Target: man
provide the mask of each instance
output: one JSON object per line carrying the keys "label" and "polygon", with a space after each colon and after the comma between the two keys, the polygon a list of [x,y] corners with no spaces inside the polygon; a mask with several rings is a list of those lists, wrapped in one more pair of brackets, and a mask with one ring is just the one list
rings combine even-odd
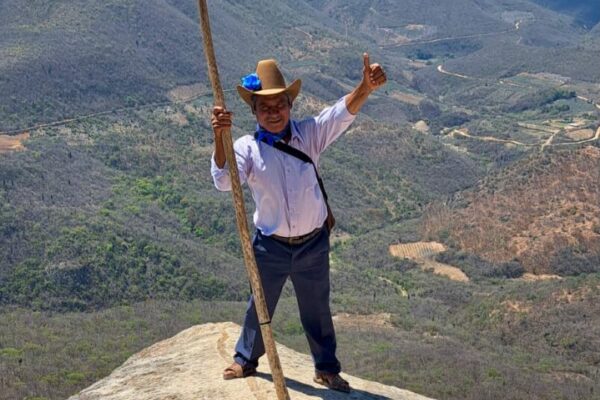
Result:
{"label": "man", "polygon": [[[315,364],[315,381],[332,389],[349,392],[351,386],[339,375],[341,367],[336,355],[336,340],[329,304],[329,231],[324,225],[329,214],[312,164],[272,146],[278,140],[305,153],[317,165],[321,153],[348,128],[371,93],[386,83],[386,75],[380,65],[369,63],[367,52],[363,56],[363,72],[361,81],[354,90],[323,111],[316,117],[298,121],[290,119],[292,105],[300,90],[301,80],[296,80],[288,87],[274,60],[263,60],[258,63],[256,73],[245,76],[237,91],[251,109],[257,120],[257,132],[253,135],[246,135],[235,141],[234,148],[241,183],[248,182],[256,207],[253,220],[257,229],[253,241],[253,247],[269,313],[272,317],[285,281],[290,277],[295,289],[301,319]],[[246,313],[242,332],[235,349],[234,363],[223,372],[224,379],[240,378],[255,374],[259,358],[265,351],[252,295]],[[221,137],[223,131],[231,127],[233,114],[219,107],[214,107],[211,121],[215,138],[215,149],[211,164],[211,171],[216,188],[223,191],[232,189]]]}

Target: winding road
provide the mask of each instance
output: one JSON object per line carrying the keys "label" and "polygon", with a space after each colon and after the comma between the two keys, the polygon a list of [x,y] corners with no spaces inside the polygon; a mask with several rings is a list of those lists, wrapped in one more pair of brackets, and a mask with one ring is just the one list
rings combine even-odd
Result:
{"label": "winding road", "polygon": [[547,139],[543,141],[543,143],[530,144],[508,139],[500,139],[489,136],[474,136],[463,130],[455,129],[451,131],[449,135],[453,137],[457,135],[477,140],[517,145],[517,146],[534,147],[540,146],[540,151],[544,151],[546,147],[553,146],[573,146],[600,140],[600,127],[598,127],[595,134],[592,138],[566,143],[551,143],[558,132],[554,133]]}
{"label": "winding road", "polygon": [[[450,133],[453,137],[457,135],[473,139],[484,141],[489,141],[516,145],[520,146],[535,147],[540,146],[540,151],[544,151],[548,146],[559,146],[578,145],[584,143],[596,141],[600,139],[600,128],[599,126],[594,137],[574,142],[564,143],[553,143],[554,138],[560,131],[552,133],[543,143],[533,144],[528,144],[513,140],[501,139],[488,136],[473,136],[462,130],[455,129]],[[442,74],[466,80],[471,80],[488,81],[488,80],[481,78],[469,76],[446,70],[442,64],[437,66],[437,71]],[[499,85],[503,85],[529,89],[535,89],[531,86],[507,81],[500,79],[495,83]],[[600,104],[588,98],[577,95],[577,98],[588,103],[593,105],[600,110]],[[515,24],[515,32],[520,30],[522,20],[518,20]],[[519,36],[518,44],[523,39]]]}

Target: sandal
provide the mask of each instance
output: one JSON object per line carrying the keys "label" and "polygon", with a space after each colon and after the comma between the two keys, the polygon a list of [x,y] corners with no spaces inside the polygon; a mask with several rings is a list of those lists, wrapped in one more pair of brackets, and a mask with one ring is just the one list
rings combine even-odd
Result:
{"label": "sandal", "polygon": [[347,393],[351,392],[351,388],[348,382],[342,378],[339,374],[335,373],[330,373],[317,371],[315,376],[313,379],[314,382],[325,386],[330,389]]}
{"label": "sandal", "polygon": [[235,361],[231,366],[227,367],[223,372],[223,380],[229,380],[237,378],[244,378],[256,374],[256,367],[249,365],[242,366]]}

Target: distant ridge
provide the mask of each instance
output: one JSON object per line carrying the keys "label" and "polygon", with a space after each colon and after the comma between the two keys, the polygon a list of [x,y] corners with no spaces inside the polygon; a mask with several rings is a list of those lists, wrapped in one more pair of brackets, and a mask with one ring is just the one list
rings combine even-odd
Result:
{"label": "distant ridge", "polygon": [[537,3],[544,6],[559,12],[562,12],[573,16],[576,23],[589,29],[598,25],[600,21],[600,1],[596,0],[533,0]]}

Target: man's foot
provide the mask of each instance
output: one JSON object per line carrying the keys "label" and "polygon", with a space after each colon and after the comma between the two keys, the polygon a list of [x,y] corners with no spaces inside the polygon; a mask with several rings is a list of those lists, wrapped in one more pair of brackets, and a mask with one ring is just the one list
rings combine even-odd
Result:
{"label": "man's foot", "polygon": [[227,367],[223,372],[223,380],[229,380],[237,378],[242,378],[250,376],[256,374],[256,367],[249,365],[242,366],[235,361],[231,366]]}
{"label": "man's foot", "polygon": [[314,382],[325,386],[331,389],[347,393],[351,392],[351,388],[348,382],[342,378],[339,374],[335,373],[330,373],[317,371],[315,377],[313,378]]}

